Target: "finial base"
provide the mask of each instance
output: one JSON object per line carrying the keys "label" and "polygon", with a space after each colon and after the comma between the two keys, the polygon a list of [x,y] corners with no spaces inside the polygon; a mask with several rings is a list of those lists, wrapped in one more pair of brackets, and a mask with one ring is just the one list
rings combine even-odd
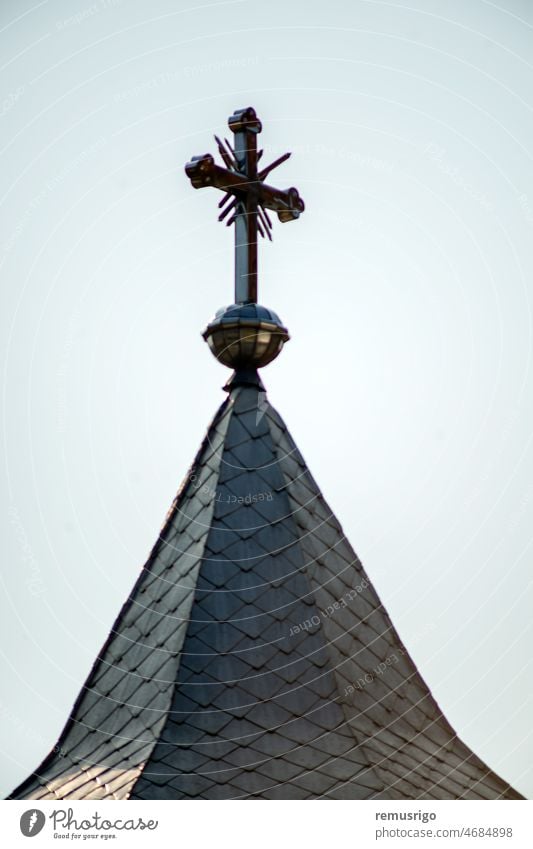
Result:
{"label": "finial base", "polygon": [[252,386],[262,391],[266,390],[256,369],[245,369],[241,368],[234,371],[232,375],[226,383],[223,388],[226,392],[230,393],[235,388],[239,386]]}

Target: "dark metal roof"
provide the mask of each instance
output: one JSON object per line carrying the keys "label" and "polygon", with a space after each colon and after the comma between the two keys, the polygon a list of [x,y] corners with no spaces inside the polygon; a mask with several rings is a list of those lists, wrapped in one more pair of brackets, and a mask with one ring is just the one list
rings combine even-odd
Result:
{"label": "dark metal roof", "polygon": [[360,563],[309,472],[284,423],[269,404],[260,386],[236,383],[212,423],[191,470],[176,497],[159,538],[83,687],[55,750],[9,798],[58,799],[232,799],[237,798],[296,799],[314,798],[349,799],[470,799],[523,798],[463,745],[447,722],[411,660]]}

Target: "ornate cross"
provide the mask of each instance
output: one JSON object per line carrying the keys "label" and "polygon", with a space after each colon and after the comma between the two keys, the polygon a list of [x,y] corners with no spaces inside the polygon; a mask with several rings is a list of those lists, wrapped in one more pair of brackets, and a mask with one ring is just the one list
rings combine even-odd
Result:
{"label": "ornate cross", "polygon": [[296,188],[281,191],[268,185],[263,181],[271,171],[291,156],[287,153],[259,171],[258,164],[263,152],[257,150],[257,136],[263,127],[252,107],[235,111],[227,122],[235,137],[234,147],[215,136],[218,149],[226,168],[217,165],[212,155],[195,156],[184,168],[194,188],[213,186],[226,193],[218,205],[222,210],[218,221],[222,221],[231,213],[226,225],[235,224],[235,303],[257,303],[257,233],[271,240],[271,222],[267,210],[275,211],[282,222],[297,219],[304,210],[304,204]]}

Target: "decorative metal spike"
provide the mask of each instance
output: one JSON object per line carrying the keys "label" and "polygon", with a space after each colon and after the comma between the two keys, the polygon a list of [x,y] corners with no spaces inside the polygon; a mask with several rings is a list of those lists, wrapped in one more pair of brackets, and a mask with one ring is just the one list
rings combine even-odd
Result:
{"label": "decorative metal spike", "polygon": [[221,222],[224,220],[231,210],[235,207],[237,203],[237,199],[235,198],[222,212],[218,217],[218,221]]}
{"label": "decorative metal spike", "polygon": [[276,160],[264,169],[258,174],[258,179],[262,181],[269,173],[289,158],[292,154],[289,152],[283,155]]}
{"label": "decorative metal spike", "polygon": [[237,217],[237,213],[236,213],[226,222],[226,226],[230,227],[229,226],[234,223]]}
{"label": "decorative metal spike", "polygon": [[272,241],[272,237],[270,231],[270,226],[264,211],[260,205],[257,209],[258,215],[258,219],[257,223],[259,229],[260,225],[260,220],[264,228],[267,236],[270,241]]}
{"label": "decorative metal spike", "polygon": [[265,238],[265,234],[264,232],[260,221],[258,217],[256,224],[257,225],[257,229],[262,238]]}
{"label": "decorative metal spike", "polygon": [[229,198],[233,196],[231,192],[227,192],[218,204],[218,208],[222,208]]}
{"label": "decorative metal spike", "polygon": [[233,170],[234,165],[232,160],[223,146],[222,142],[217,135],[213,135],[217,144],[219,152],[225,164],[228,169]]}
{"label": "decorative metal spike", "polygon": [[269,225],[264,214],[264,211],[261,205],[259,204],[257,208],[257,213],[263,224],[268,230],[270,225]]}
{"label": "decorative metal spike", "polygon": [[265,208],[266,207],[261,206],[262,211],[265,218],[270,228],[272,228],[272,222]]}
{"label": "decorative metal spike", "polygon": [[226,138],[224,138],[225,145],[227,150],[231,156],[233,161],[233,166],[234,170],[238,170],[237,156],[236,156],[234,148],[232,146]]}

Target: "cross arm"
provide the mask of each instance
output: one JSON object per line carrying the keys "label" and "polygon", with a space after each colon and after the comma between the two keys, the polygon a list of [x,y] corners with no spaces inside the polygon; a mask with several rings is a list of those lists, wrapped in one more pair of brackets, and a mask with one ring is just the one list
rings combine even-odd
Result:
{"label": "cross arm", "polygon": [[280,190],[269,186],[265,184],[260,184],[258,202],[265,208],[276,212],[280,221],[284,222],[297,219],[304,210],[305,206],[296,188],[292,187],[287,190]]}
{"label": "cross arm", "polygon": [[216,164],[212,155],[206,154],[194,157],[185,165],[185,171],[195,189],[210,186],[235,195],[243,194],[254,195],[258,203],[265,208],[276,212],[280,221],[284,222],[297,219],[305,207],[304,203],[296,189],[292,187],[287,190],[281,190],[255,180],[251,180],[246,176],[234,171],[226,169]]}
{"label": "cross arm", "polygon": [[208,186],[212,186],[226,192],[246,191],[250,188],[251,182],[246,176],[224,168],[216,164],[211,154],[206,154],[194,157],[185,165],[185,170],[194,188],[200,188]]}

